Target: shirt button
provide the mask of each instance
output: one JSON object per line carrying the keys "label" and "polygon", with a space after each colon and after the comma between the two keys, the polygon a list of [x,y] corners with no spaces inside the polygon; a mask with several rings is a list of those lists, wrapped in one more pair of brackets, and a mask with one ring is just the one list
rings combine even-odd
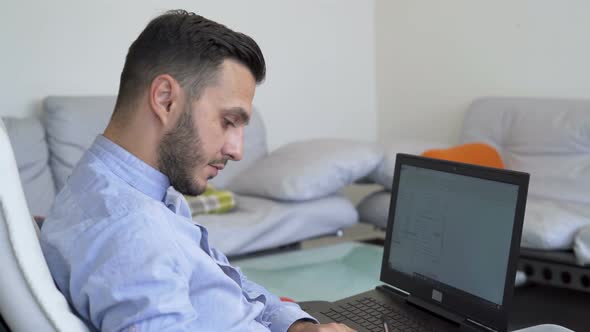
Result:
{"label": "shirt button", "polygon": [[136,332],[137,330],[135,326],[131,326],[128,331],[131,332]]}

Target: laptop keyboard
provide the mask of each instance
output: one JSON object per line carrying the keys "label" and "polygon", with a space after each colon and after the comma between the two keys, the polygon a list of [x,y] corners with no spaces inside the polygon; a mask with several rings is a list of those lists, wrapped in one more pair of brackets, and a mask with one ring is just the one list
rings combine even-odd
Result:
{"label": "laptop keyboard", "polygon": [[389,332],[396,331],[425,331],[429,332],[434,330],[423,323],[418,321],[389,305],[378,301],[372,298],[366,297],[365,298],[343,304],[333,308],[326,312],[321,312],[323,314],[336,322],[342,322],[345,320],[350,320],[372,332],[384,332],[383,318],[387,319]]}

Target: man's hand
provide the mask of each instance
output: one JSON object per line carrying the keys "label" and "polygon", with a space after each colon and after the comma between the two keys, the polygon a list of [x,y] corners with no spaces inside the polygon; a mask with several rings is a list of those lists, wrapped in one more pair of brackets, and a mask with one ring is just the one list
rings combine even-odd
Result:
{"label": "man's hand", "polygon": [[289,328],[287,332],[356,332],[356,331],[343,324],[338,323],[320,324],[315,324],[311,322],[307,321],[297,321],[292,324]]}

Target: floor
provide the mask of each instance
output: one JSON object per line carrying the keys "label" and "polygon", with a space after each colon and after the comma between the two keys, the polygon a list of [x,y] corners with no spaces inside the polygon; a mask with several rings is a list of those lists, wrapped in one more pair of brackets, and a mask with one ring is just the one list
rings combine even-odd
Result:
{"label": "floor", "polygon": [[[514,295],[513,312],[510,318],[510,330],[541,324],[557,324],[579,332],[590,331],[590,293],[545,286],[528,285],[516,289]],[[384,232],[368,225],[360,224],[344,231],[340,236],[325,237],[304,241],[298,248],[310,249],[355,241],[370,243],[382,244],[384,239]],[[376,278],[378,284],[378,272],[381,261],[370,258],[367,250],[345,254],[343,260],[350,259],[350,255],[356,259],[366,260],[366,269],[373,272],[366,274],[361,274],[357,271],[346,271],[338,264],[333,265],[333,269],[341,269],[339,274],[344,275],[355,273],[359,282],[355,284],[341,284],[347,280],[334,280],[333,284],[348,288],[352,291],[357,292],[362,288],[369,289],[376,285],[371,278]],[[313,276],[309,275],[291,282],[295,288],[301,287]],[[305,293],[297,292],[297,296],[305,295],[296,300],[304,301],[314,296],[313,292]],[[259,269],[253,273],[259,278],[265,278],[264,272]],[[328,292],[326,296],[331,298],[325,298],[322,300],[334,300],[337,293],[332,294]],[[281,289],[288,289],[274,282],[275,291],[281,292]],[[286,276],[276,275],[277,280]]]}

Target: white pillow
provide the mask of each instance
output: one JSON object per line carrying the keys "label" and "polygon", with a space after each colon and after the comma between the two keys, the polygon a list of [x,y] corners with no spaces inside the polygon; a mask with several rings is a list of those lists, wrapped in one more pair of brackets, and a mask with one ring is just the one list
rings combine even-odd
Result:
{"label": "white pillow", "polygon": [[385,151],[385,156],[380,164],[369,176],[370,179],[379,184],[383,185],[387,190],[392,190],[393,178],[395,168],[396,156],[397,153],[404,153],[408,154],[419,155],[426,151],[426,150],[447,148],[452,145],[432,141],[410,140],[402,140],[389,144]]}
{"label": "white pillow", "polygon": [[525,284],[527,280],[527,278],[526,274],[522,271],[518,270],[515,277],[515,282],[514,286],[517,287],[521,286]]}
{"label": "white pillow", "polygon": [[228,185],[227,189],[245,195],[259,196],[282,200],[295,201],[308,200],[326,196],[336,192],[373,171],[383,157],[383,151],[376,144],[342,139],[316,139],[287,144],[279,148],[266,157],[258,161],[235,177],[233,181]]}
{"label": "white pillow", "polygon": [[527,201],[521,244],[524,247],[538,249],[554,250],[555,249],[572,249],[576,234],[580,229],[586,225],[590,225],[590,205],[571,202],[541,199],[533,197],[529,197]]}
{"label": "white pillow", "polygon": [[360,221],[372,224],[382,229],[386,229],[387,227],[391,197],[391,191],[382,190],[382,191],[373,192],[361,200],[357,206],[359,214]]}
{"label": "white pillow", "polygon": [[590,264],[590,225],[587,225],[578,231],[575,238],[574,243],[574,248],[573,246],[574,251],[577,261],[580,265],[585,265]]}

